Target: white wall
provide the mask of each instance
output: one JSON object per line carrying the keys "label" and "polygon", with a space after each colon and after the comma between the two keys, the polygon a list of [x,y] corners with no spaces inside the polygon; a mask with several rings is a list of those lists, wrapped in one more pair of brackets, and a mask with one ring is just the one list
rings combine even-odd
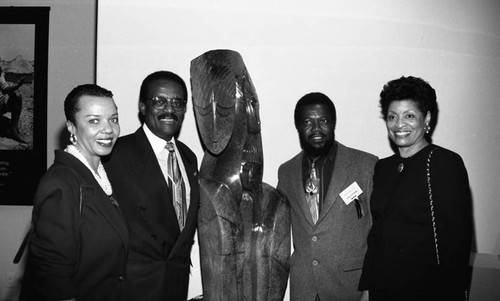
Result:
{"label": "white wall", "polygon": [[[54,149],[59,148],[61,131],[65,125],[65,120],[63,108],[63,102],[65,97],[72,88],[83,83],[93,83],[95,79],[95,44],[96,0],[2,0],[1,5],[8,6],[50,6],[49,33],[47,112],[47,166],[53,163]],[[16,285],[22,273],[22,264],[14,265],[12,261],[19,246],[29,226],[31,216],[32,206],[0,206],[0,300],[17,300],[19,286],[7,287],[7,276],[14,273]]]}
{"label": "white wall", "polygon": [[[334,99],[338,114],[337,139],[345,144],[385,157],[391,155],[383,123],[379,117],[378,96],[384,83],[402,75],[412,75],[424,78],[436,89],[441,113],[433,142],[461,154],[468,169],[474,200],[474,213],[478,253],[500,254],[500,162],[498,120],[500,112],[500,25],[500,1],[370,0],[353,1],[327,0],[318,1],[274,0],[233,1],[229,0],[178,0],[103,0],[98,2],[97,83],[113,90],[119,109],[122,135],[133,132],[139,125],[137,118],[137,102],[140,83],[147,74],[160,69],[172,70],[189,82],[190,61],[206,51],[219,48],[233,49],[241,53],[255,85],[261,104],[262,131],[265,161],[264,181],[276,186],[278,166],[299,151],[297,135],[293,125],[293,109],[296,101],[304,94],[313,91],[322,91]],[[192,108],[186,115],[180,138],[193,149],[201,160],[203,153],[196,131]]]}

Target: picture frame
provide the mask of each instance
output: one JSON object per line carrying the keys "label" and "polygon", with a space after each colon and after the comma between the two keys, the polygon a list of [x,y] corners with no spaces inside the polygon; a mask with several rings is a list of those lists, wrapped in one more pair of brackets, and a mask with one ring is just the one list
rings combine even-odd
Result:
{"label": "picture frame", "polygon": [[0,65],[1,69],[0,86],[0,205],[32,205],[35,191],[39,181],[47,167],[47,94],[48,44],[50,7],[0,7]]}

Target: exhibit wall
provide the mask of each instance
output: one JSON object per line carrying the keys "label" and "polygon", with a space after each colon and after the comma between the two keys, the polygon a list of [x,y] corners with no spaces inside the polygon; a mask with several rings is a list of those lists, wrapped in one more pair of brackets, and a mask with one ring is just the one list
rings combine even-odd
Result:
{"label": "exhibit wall", "polygon": [[[336,139],[346,145],[372,153],[382,158],[392,154],[378,104],[379,93],[387,81],[403,76],[413,75],[427,80],[436,90],[440,112],[433,138],[434,143],[460,153],[468,170],[473,197],[476,252],[495,256],[500,254],[500,148],[499,116],[500,112],[500,1],[369,0],[355,1],[289,1],[241,1],[103,0],[98,3],[97,54],[97,83],[112,90],[119,109],[122,136],[134,132],[140,124],[137,117],[139,86],[146,75],[157,70],[170,70],[180,75],[189,84],[191,60],[205,52],[214,49],[232,49],[241,54],[255,86],[260,102],[264,156],[264,182],[276,186],[278,166],[300,151],[297,133],[293,124],[293,112],[296,101],[307,92],[322,91],[333,100],[337,109]],[[203,153],[190,100],[179,139],[191,147],[201,161]]]}

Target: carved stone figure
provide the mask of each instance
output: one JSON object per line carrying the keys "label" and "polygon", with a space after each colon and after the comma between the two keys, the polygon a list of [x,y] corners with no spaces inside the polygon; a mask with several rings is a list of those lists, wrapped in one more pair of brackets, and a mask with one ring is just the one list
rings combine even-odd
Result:
{"label": "carved stone figure", "polygon": [[263,158],[259,109],[259,102],[251,79],[239,53],[229,50],[212,50],[194,59],[191,63],[191,83],[195,115],[199,133],[206,149],[200,170],[200,208],[198,220],[198,226],[204,301],[282,300],[286,289],[289,269],[290,243],[290,210],[287,198],[273,187],[262,182],[263,166]]}

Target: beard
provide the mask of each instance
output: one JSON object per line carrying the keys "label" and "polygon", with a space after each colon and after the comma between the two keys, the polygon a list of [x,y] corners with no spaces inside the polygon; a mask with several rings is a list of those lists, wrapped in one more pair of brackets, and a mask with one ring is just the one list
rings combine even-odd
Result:
{"label": "beard", "polygon": [[318,157],[327,155],[330,151],[333,145],[335,140],[335,136],[334,135],[330,138],[332,139],[327,139],[323,145],[318,147],[308,142],[306,138],[301,135],[299,135],[299,139],[302,150],[303,149],[307,156],[312,157]]}

